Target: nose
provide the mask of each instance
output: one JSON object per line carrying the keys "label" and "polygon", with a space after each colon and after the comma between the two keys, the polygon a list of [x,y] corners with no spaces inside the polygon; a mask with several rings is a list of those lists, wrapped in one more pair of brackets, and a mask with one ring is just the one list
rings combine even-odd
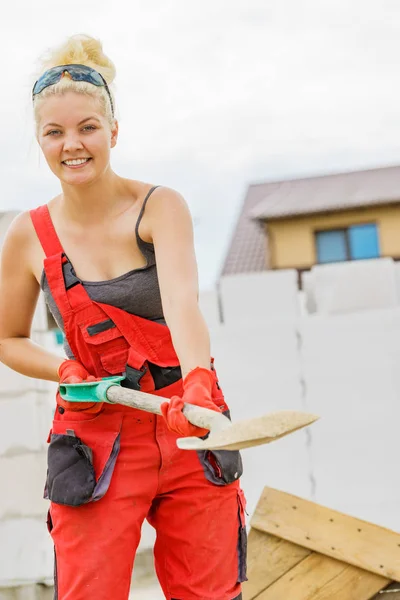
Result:
{"label": "nose", "polygon": [[72,133],[66,134],[64,137],[64,151],[69,153],[74,152],[83,148],[83,145],[81,140],[79,136],[74,132]]}

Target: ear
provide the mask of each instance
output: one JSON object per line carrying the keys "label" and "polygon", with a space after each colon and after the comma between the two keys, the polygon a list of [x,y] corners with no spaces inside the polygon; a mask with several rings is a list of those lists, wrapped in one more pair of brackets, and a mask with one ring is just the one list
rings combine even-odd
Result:
{"label": "ear", "polygon": [[119,126],[117,120],[115,120],[114,123],[114,125],[111,131],[111,148],[114,148],[116,145],[118,137]]}

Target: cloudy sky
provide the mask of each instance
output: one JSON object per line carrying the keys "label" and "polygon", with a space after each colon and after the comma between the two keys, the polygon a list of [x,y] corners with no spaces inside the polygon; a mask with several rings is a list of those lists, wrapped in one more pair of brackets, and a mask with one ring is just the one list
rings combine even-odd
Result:
{"label": "cloudy sky", "polygon": [[140,0],[86,1],[18,0],[8,3],[0,22],[1,77],[0,122],[2,137],[0,170],[2,185],[0,210],[32,208],[58,194],[58,183],[41,158],[33,136],[30,96],[38,57],[48,48],[58,44],[73,33],[87,33],[99,38],[117,68],[116,90],[121,137],[113,155],[113,168],[121,175],[174,187],[185,195],[195,220],[196,243],[201,287],[211,287],[218,273],[248,183],[326,172],[400,164],[400,3],[396,0],[201,0]]}

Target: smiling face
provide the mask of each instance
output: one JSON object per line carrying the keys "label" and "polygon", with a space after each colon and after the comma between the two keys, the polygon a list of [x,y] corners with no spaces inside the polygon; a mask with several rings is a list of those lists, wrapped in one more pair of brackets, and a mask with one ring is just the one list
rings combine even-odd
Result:
{"label": "smiling face", "polygon": [[53,173],[59,178],[61,182],[70,185],[83,185],[92,183],[97,180],[110,168],[110,149],[116,145],[118,130],[117,123],[111,128],[98,99],[89,95],[69,91],[62,94],[57,94],[47,98],[40,106],[37,125],[37,138],[46,160]]}

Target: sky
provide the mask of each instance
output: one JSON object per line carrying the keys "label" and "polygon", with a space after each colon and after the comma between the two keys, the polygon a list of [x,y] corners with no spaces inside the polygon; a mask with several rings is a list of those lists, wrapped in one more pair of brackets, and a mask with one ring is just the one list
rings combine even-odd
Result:
{"label": "sky", "polygon": [[65,5],[49,0],[16,0],[3,9],[0,24],[1,77],[0,124],[2,135],[0,171],[2,187],[0,210],[24,210],[42,204],[59,192],[59,183],[47,167],[34,138],[30,93],[37,71],[37,62],[43,52],[76,33],[86,33],[100,39],[117,69],[115,88],[120,135],[112,156],[112,166],[119,175],[175,188],[185,196],[193,216],[201,289],[212,288],[219,273],[248,184],[286,178],[400,164],[400,3],[396,0],[204,0],[115,0],[111,2],[70,0]]}

